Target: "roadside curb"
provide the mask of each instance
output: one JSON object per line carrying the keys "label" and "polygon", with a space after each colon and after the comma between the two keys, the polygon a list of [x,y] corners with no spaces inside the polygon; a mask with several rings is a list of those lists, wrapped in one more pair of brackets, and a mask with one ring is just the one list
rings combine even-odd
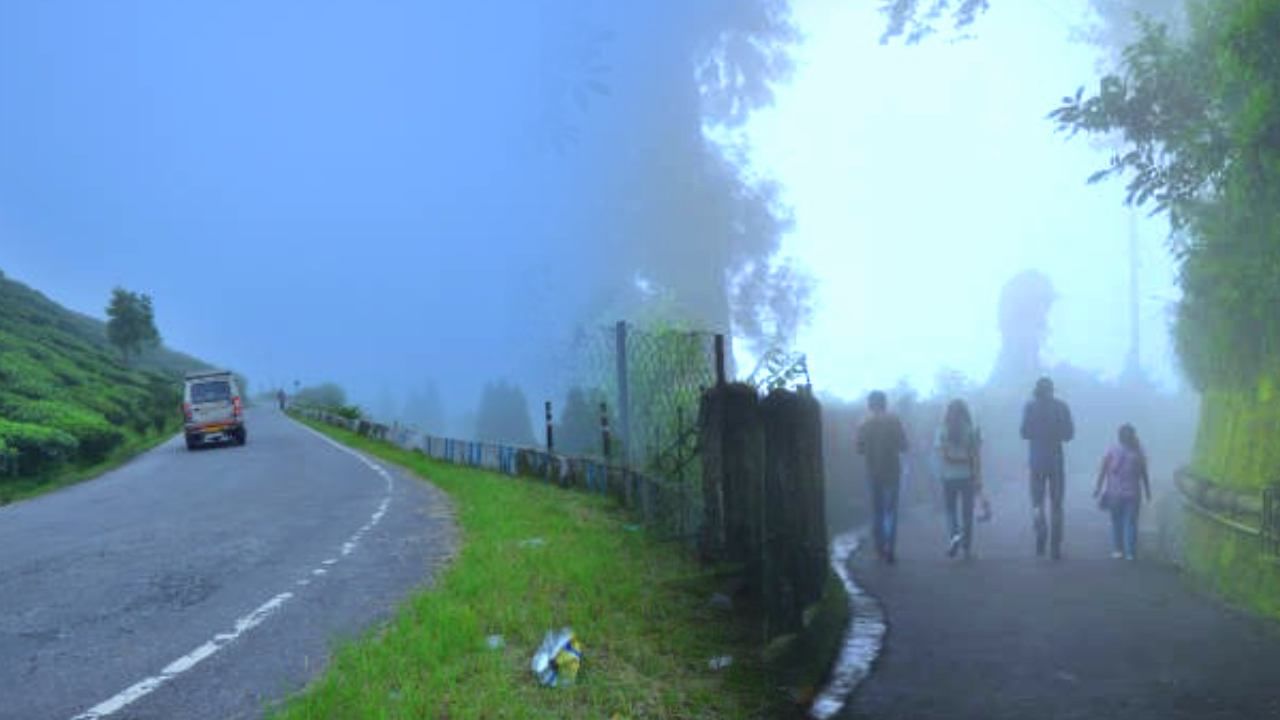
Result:
{"label": "roadside curb", "polygon": [[863,544],[864,532],[850,531],[834,538],[831,547],[831,567],[843,584],[849,600],[850,621],[846,630],[840,654],[830,673],[830,680],[815,699],[808,714],[817,720],[827,720],[841,711],[852,694],[871,672],[872,667],[880,653],[887,630],[884,612],[879,601],[861,588],[853,577],[851,561]]}

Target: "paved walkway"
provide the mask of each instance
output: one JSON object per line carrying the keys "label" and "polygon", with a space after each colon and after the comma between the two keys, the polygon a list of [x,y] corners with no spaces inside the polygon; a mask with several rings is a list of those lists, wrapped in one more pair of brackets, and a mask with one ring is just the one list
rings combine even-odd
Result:
{"label": "paved walkway", "polygon": [[1109,519],[1090,502],[1086,479],[1069,484],[1065,558],[1058,562],[1035,558],[1026,499],[1017,491],[997,500],[993,523],[976,526],[977,559],[966,561],[945,558],[943,518],[930,508],[910,510],[902,519],[897,566],[881,566],[864,553],[854,561],[857,580],[883,603],[889,626],[885,650],[841,717],[853,719],[1006,718],[1055,719],[1280,718],[1280,626],[1227,608],[1211,597],[1197,591],[1173,568],[1142,559],[1132,563],[1109,559]]}

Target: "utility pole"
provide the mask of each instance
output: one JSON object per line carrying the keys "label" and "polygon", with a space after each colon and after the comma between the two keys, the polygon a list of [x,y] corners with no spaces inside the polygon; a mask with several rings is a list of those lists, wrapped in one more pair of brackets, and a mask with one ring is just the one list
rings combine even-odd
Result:
{"label": "utility pole", "polygon": [[1131,382],[1139,382],[1142,376],[1140,345],[1139,273],[1140,267],[1136,209],[1131,209],[1129,216],[1129,312],[1130,334],[1129,349],[1123,374]]}

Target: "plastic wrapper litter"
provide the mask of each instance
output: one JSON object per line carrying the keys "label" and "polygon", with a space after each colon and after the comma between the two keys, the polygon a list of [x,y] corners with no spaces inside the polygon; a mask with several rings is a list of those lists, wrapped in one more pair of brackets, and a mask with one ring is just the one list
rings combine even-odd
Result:
{"label": "plastic wrapper litter", "polygon": [[549,631],[531,660],[531,669],[542,685],[550,687],[559,687],[571,685],[575,682],[583,659],[582,647],[570,628],[566,627],[558,631]]}

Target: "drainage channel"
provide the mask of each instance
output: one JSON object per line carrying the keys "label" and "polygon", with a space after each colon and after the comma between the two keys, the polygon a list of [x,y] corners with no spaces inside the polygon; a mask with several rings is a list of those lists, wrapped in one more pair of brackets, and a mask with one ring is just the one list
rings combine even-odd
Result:
{"label": "drainage channel", "polygon": [[831,553],[831,565],[843,584],[849,599],[851,620],[847,628],[841,651],[828,683],[817,696],[810,709],[810,716],[816,720],[827,720],[842,710],[852,693],[867,676],[882,647],[886,629],[884,614],[879,602],[856,583],[850,568],[850,561],[861,545],[864,533],[852,531],[833,538]]}

